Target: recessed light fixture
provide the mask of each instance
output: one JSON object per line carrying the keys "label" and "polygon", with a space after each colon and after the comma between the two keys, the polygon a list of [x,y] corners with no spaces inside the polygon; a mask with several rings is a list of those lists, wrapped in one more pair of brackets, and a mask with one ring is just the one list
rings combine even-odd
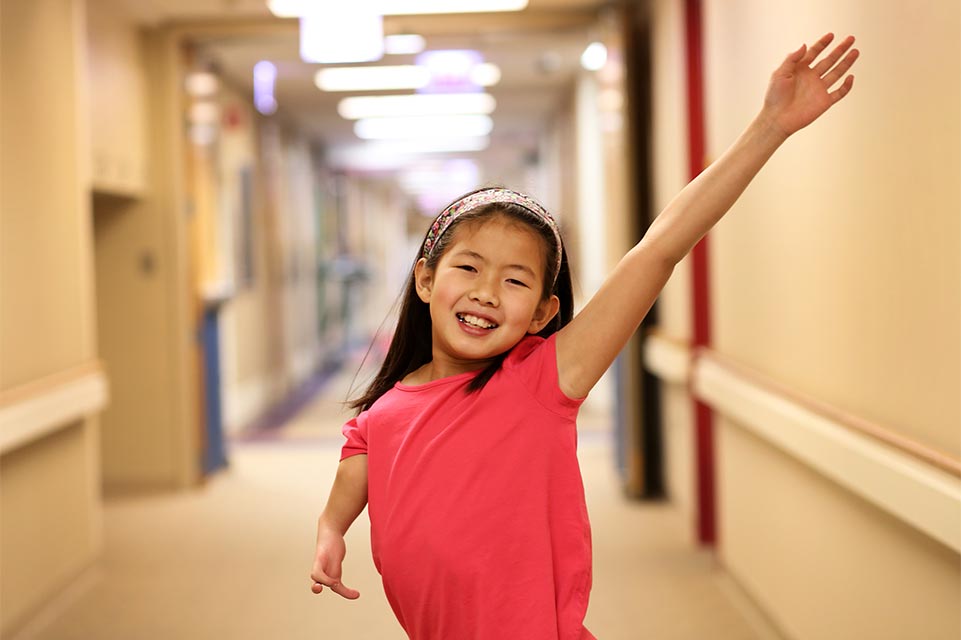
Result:
{"label": "recessed light fixture", "polygon": [[334,5],[326,2],[318,2],[312,10],[300,18],[300,57],[304,62],[333,63],[371,62],[380,59],[384,53],[383,17],[363,2],[357,2]]}
{"label": "recessed light fixture", "polygon": [[[378,0],[368,2],[379,14],[386,15],[435,14],[456,13],[485,12],[518,11],[526,8],[529,0]],[[313,10],[319,4],[318,0],[267,0],[267,6],[276,17],[300,17]]]}
{"label": "recessed light fixture", "polygon": [[334,92],[343,91],[365,91],[419,89],[427,85],[430,80],[430,73],[428,69],[414,65],[395,65],[391,66],[343,67],[332,67],[319,70],[315,76],[315,85],[322,90]]}
{"label": "recessed light fixture", "polygon": [[491,140],[487,136],[472,138],[428,138],[401,140],[385,140],[369,142],[359,142],[353,145],[332,147],[328,160],[333,166],[372,171],[392,171],[409,167],[411,162],[424,154],[468,153],[482,151],[489,146]]}
{"label": "recessed light fixture", "polygon": [[595,41],[589,44],[585,49],[581,56],[581,64],[584,69],[591,71],[596,71],[602,69],[605,65],[607,61],[607,48],[603,43]]}
{"label": "recessed light fixture", "polygon": [[338,113],[344,118],[353,120],[365,118],[396,116],[416,116],[462,114],[491,114],[496,106],[496,101],[491,95],[484,93],[465,93],[463,94],[427,94],[372,96],[355,96],[342,99],[337,106]]}
{"label": "recessed light fixture", "polygon": [[363,139],[389,139],[463,137],[476,137],[485,136],[490,133],[493,127],[492,119],[485,115],[452,115],[439,117],[430,116],[369,118],[358,120],[354,126],[355,135]]}
{"label": "recessed light fixture", "polygon": [[[332,67],[321,69],[315,75],[315,84],[321,90],[333,92],[362,91],[411,90],[425,89],[432,81],[432,70],[424,66],[414,65],[388,65],[382,66]],[[468,72],[470,81],[474,84],[474,88],[492,86],[499,82],[501,75],[499,67],[491,63],[481,63],[476,65]]]}
{"label": "recessed light fixture", "polygon": [[384,36],[384,53],[394,55],[409,55],[421,53],[426,47],[426,42],[423,36],[415,34],[396,34]]}
{"label": "recessed light fixture", "polygon": [[278,106],[274,94],[274,89],[277,73],[276,67],[271,61],[262,60],[255,64],[253,70],[254,104],[257,111],[264,115],[271,115],[276,112]]}

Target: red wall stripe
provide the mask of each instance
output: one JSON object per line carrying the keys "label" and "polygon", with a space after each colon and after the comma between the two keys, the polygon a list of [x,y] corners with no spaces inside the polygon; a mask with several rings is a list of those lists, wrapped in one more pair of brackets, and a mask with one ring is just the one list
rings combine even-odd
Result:
{"label": "red wall stripe", "polygon": [[[692,180],[705,168],[704,100],[703,95],[701,8],[700,0],[687,0],[685,9],[689,142],[689,176]],[[698,539],[702,544],[714,546],[717,538],[716,529],[715,466],[713,416],[708,406],[695,399],[695,430],[697,506],[697,521]],[[706,235],[692,250],[692,270],[693,348],[710,345],[709,243]]]}

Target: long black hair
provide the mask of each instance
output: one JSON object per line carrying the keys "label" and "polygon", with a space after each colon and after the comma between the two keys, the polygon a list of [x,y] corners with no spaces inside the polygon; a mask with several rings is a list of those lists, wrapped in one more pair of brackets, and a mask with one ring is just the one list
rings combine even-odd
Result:
{"label": "long black hair", "polygon": [[[397,325],[384,361],[379,371],[362,396],[348,402],[348,406],[360,412],[368,409],[385,393],[406,376],[432,360],[432,324],[428,303],[423,302],[417,295],[415,277],[415,266],[422,255],[427,238],[426,234],[412,266],[402,296]],[[555,294],[560,302],[558,313],[536,334],[544,339],[559,330],[571,321],[573,314],[573,298],[572,283],[567,254],[562,243],[558,248],[554,235],[547,222],[535,216],[525,207],[511,203],[491,203],[476,208],[457,217],[437,241],[425,266],[433,271],[447,249],[456,227],[466,222],[487,220],[501,215],[527,225],[540,236],[545,247],[542,293],[542,300],[546,300]],[[482,389],[499,369],[509,351],[498,356],[469,383],[468,391],[473,392]],[[562,253],[559,268],[557,258],[558,250]],[[459,200],[470,195],[476,191],[464,195]]]}

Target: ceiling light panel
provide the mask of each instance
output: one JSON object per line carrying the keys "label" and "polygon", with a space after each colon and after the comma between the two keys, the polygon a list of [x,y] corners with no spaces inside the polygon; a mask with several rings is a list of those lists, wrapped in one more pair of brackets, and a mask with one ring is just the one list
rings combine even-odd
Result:
{"label": "ceiling light panel", "polygon": [[379,60],[384,53],[383,17],[371,9],[363,2],[354,2],[342,5],[329,3],[318,3],[311,11],[300,18],[300,57],[304,62],[325,63],[340,63],[367,62]]}
{"label": "ceiling light panel", "polygon": [[386,54],[397,55],[411,55],[421,53],[426,47],[426,42],[423,36],[415,34],[395,34],[385,36],[384,41],[384,49]]}
{"label": "ceiling light panel", "polygon": [[315,76],[315,83],[321,90],[335,92],[419,89],[427,85],[430,80],[430,70],[414,65],[395,65],[393,66],[344,67],[332,67],[319,70]]}
{"label": "ceiling light panel", "polygon": [[[353,0],[369,6],[383,15],[402,15],[516,11],[526,8],[529,0]],[[267,6],[276,17],[300,17],[310,12],[318,4],[317,0],[267,0]]]}
{"label": "ceiling light panel", "polygon": [[369,118],[358,120],[354,126],[355,134],[364,140],[384,139],[433,138],[454,136],[461,137],[480,137],[488,135],[493,127],[492,119],[485,115],[456,115],[436,117],[397,117]]}
{"label": "ceiling light panel", "polygon": [[496,101],[491,95],[484,93],[468,93],[464,94],[427,94],[376,96],[356,96],[345,98],[338,103],[338,112],[343,118],[353,120],[365,118],[400,116],[415,116],[469,114],[490,114],[496,109]]}

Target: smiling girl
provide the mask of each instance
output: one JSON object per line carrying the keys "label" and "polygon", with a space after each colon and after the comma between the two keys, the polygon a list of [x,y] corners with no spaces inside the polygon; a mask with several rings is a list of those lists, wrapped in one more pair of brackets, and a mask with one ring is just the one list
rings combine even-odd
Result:
{"label": "smiling girl", "polygon": [[392,608],[409,637],[419,640],[594,638],[583,625],[591,584],[590,528],[576,455],[576,416],[581,403],[639,325],[680,260],[724,214],[786,137],[814,121],[852,89],[853,75],[839,82],[859,55],[850,36],[819,61],[815,61],[833,39],[829,33],[808,49],[805,45],[788,56],[772,76],[761,112],[733,145],[664,209],[639,244],[626,254],[583,310],[572,319],[571,279],[562,239],[553,217],[531,197],[503,188],[482,189],[463,196],[445,209],[431,225],[408,281],[396,331],[381,371],[354,407],[361,412],[343,427],[347,439],[329,500],[318,522],[317,549],[311,574],[312,590],[320,594],[325,587],[350,600],[360,595],[341,581],[345,532],[366,505],[369,509],[373,558]]}

